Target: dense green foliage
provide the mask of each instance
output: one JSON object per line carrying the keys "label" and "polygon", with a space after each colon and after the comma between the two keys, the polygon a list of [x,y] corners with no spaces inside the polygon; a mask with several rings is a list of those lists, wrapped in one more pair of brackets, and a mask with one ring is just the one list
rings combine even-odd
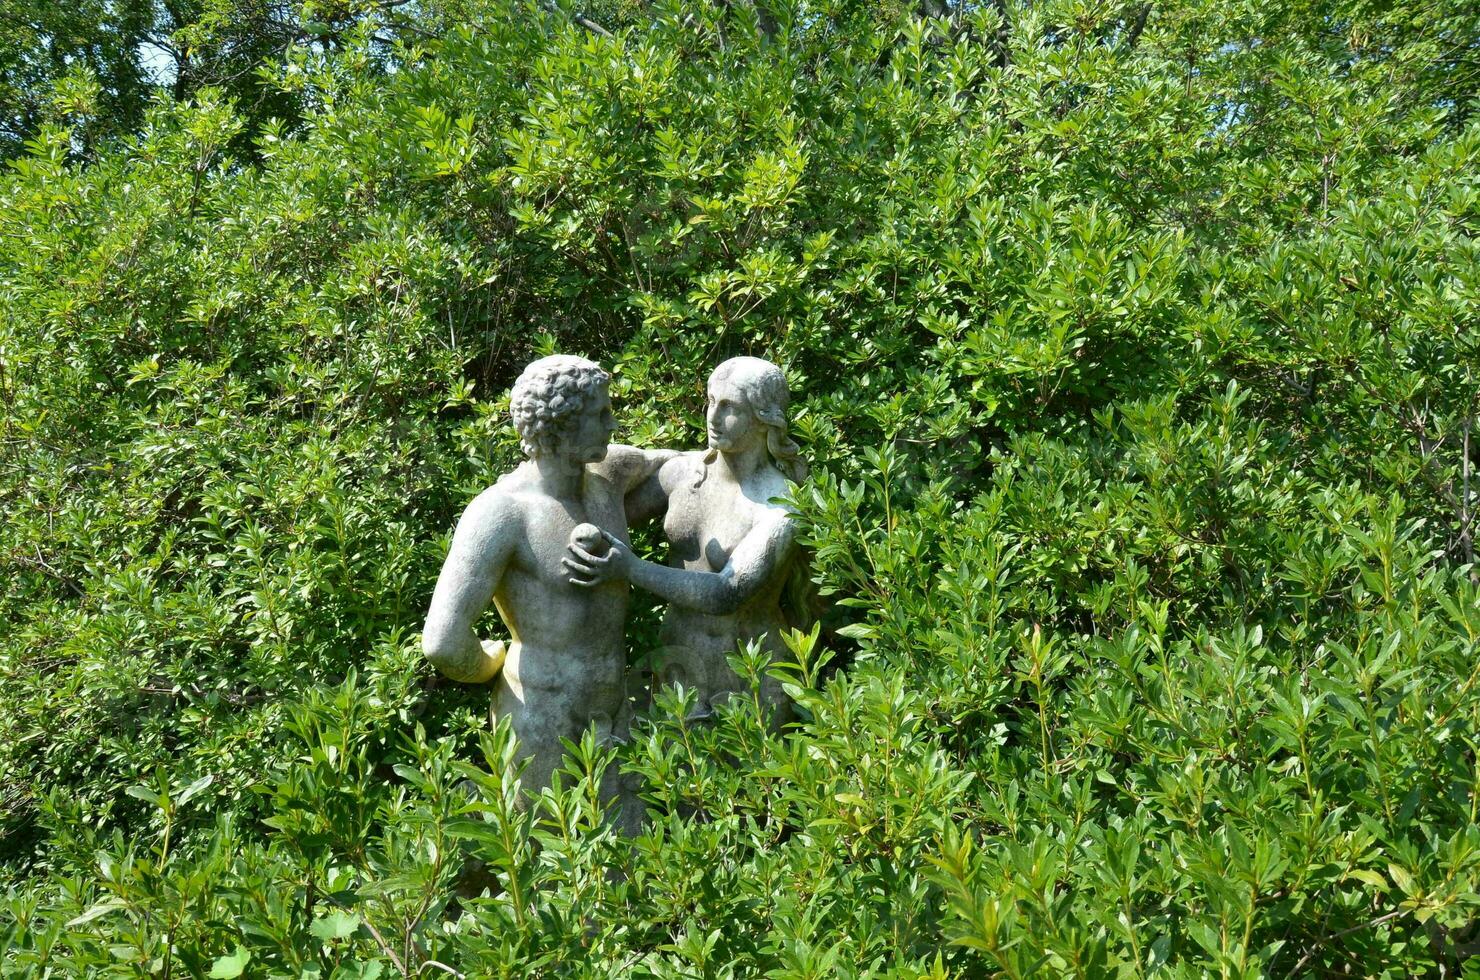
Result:
{"label": "dense green foliage", "polygon": [[[6,975],[303,976],[673,976],[1438,974],[1470,969],[1480,911],[1480,588],[1472,571],[1480,212],[1480,10],[1466,0],[1103,4],[1074,0],[915,9],[830,3],[610,5],[609,31],[588,17],[491,0],[442,16],[419,4],[348,7],[331,43],[295,37],[259,50],[255,82],[292,111],[274,116],[230,86],[156,99],[104,146],[82,137],[120,85],[74,76],[0,186],[0,550],[6,573],[0,596],[0,967]],[[706,370],[730,353],[761,353],[787,366],[814,478],[798,492],[818,585],[835,603],[819,632],[791,637],[800,723],[773,734],[745,703],[697,729],[667,693],[621,752],[579,745],[562,787],[525,812],[500,776],[509,736],[485,730],[486,692],[437,681],[415,636],[456,513],[519,454],[503,408],[517,366],[554,349],[612,364],[624,442],[696,445]],[[648,833],[622,840],[603,822],[594,791],[604,765],[622,765],[646,787]],[[453,897],[466,853],[497,880],[485,898]],[[634,659],[653,638],[650,609],[632,627]]]}
{"label": "dense green foliage", "polygon": [[[66,114],[76,153],[89,158],[112,147],[137,130],[152,100],[166,95],[180,101],[209,87],[234,100],[234,111],[255,127],[270,119],[299,123],[303,117],[293,91],[273,82],[271,67],[295,45],[333,53],[353,44],[368,45],[379,70],[395,62],[388,56],[401,33],[419,36],[470,15],[461,0],[75,0],[0,0],[0,159],[21,154],[46,123]],[[250,152],[250,142],[236,148]]]}

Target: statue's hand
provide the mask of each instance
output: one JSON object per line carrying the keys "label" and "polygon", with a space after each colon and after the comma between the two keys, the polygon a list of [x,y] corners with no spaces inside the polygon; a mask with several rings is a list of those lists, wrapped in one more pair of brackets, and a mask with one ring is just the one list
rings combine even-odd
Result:
{"label": "statue's hand", "polygon": [[507,644],[501,640],[485,640],[480,640],[483,656],[483,660],[480,667],[478,683],[485,683],[494,679],[500,671],[507,656]]}
{"label": "statue's hand", "polygon": [[607,550],[604,555],[596,556],[575,542],[568,544],[569,557],[562,558],[562,564],[570,573],[568,580],[571,584],[584,587],[590,587],[614,580],[625,580],[628,576],[629,563],[634,560],[633,554],[626,544],[608,532],[602,531]]}

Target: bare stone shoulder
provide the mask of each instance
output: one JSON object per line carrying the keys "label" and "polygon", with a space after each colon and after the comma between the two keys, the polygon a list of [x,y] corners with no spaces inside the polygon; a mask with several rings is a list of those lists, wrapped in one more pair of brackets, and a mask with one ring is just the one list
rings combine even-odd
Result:
{"label": "bare stone shoulder", "polygon": [[629,489],[647,478],[678,454],[672,450],[646,450],[622,444],[612,444],[608,448],[605,458],[599,462],[590,464],[591,471],[609,480],[615,485],[624,489]]}
{"label": "bare stone shoulder", "polygon": [[665,492],[670,493],[683,486],[692,486],[703,471],[707,451],[695,451],[677,452],[663,464],[659,472],[659,480]]}
{"label": "bare stone shoulder", "polygon": [[470,502],[459,522],[459,532],[465,527],[478,543],[492,542],[522,528],[524,519],[524,509],[520,501],[522,481],[514,474],[510,474],[482,492]]}

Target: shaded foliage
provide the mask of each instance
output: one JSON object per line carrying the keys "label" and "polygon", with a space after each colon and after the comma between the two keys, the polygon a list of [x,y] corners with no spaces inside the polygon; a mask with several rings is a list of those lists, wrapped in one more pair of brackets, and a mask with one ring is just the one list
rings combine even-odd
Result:
{"label": "shaded foliage", "polygon": [[[54,117],[0,185],[0,383],[6,585],[0,596],[0,848],[8,890],[0,920],[6,973],[304,976],[614,974],[723,976],[1337,973],[1398,976],[1475,968],[1480,606],[1473,571],[1477,166],[1475,14],[1466,4],[1096,4],[1059,0],[925,11],[856,4],[670,5],[578,12],[501,2],[363,13],[327,40],[294,36],[242,55],[262,96],[214,84],[151,104],[125,144],[76,160],[86,113]],[[681,692],[662,692],[629,747],[574,746],[563,783],[528,811],[516,807],[506,731],[485,732],[486,692],[440,683],[417,654],[416,633],[456,513],[519,454],[503,403],[515,369],[557,348],[612,364],[623,440],[644,446],[697,441],[707,369],[731,353],[761,353],[787,366],[814,478],[797,492],[818,584],[836,606],[819,632],[789,637],[800,724],[775,734],[743,699],[710,726],[686,724]],[[646,834],[617,838],[594,794],[605,765],[623,766],[649,806]],[[468,857],[483,865],[486,894],[453,891]],[[648,609],[631,631],[635,661],[655,641]],[[767,666],[737,650],[737,668],[756,679]]]}

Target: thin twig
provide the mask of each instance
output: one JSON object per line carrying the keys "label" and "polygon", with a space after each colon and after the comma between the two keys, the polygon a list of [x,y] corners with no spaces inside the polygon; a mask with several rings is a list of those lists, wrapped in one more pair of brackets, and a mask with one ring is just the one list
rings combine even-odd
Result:
{"label": "thin twig", "polygon": [[1399,909],[1381,916],[1362,924],[1354,926],[1323,938],[1310,948],[1295,965],[1290,974],[1292,976],[1300,973],[1302,967],[1311,959],[1314,954],[1327,944],[1353,933],[1377,926],[1391,920],[1407,914],[1413,910],[1407,909]]}
{"label": "thin twig", "polygon": [[80,598],[87,598],[87,593],[74,581],[46,562],[40,550],[39,545],[35,545],[36,558],[32,559],[24,555],[13,555],[14,560],[42,571],[70,589]]}
{"label": "thin twig", "polygon": [[401,959],[394,950],[386,941],[381,934],[368,919],[364,917],[362,921],[384,953],[388,956],[402,977],[407,977],[411,975],[407,971]]}

